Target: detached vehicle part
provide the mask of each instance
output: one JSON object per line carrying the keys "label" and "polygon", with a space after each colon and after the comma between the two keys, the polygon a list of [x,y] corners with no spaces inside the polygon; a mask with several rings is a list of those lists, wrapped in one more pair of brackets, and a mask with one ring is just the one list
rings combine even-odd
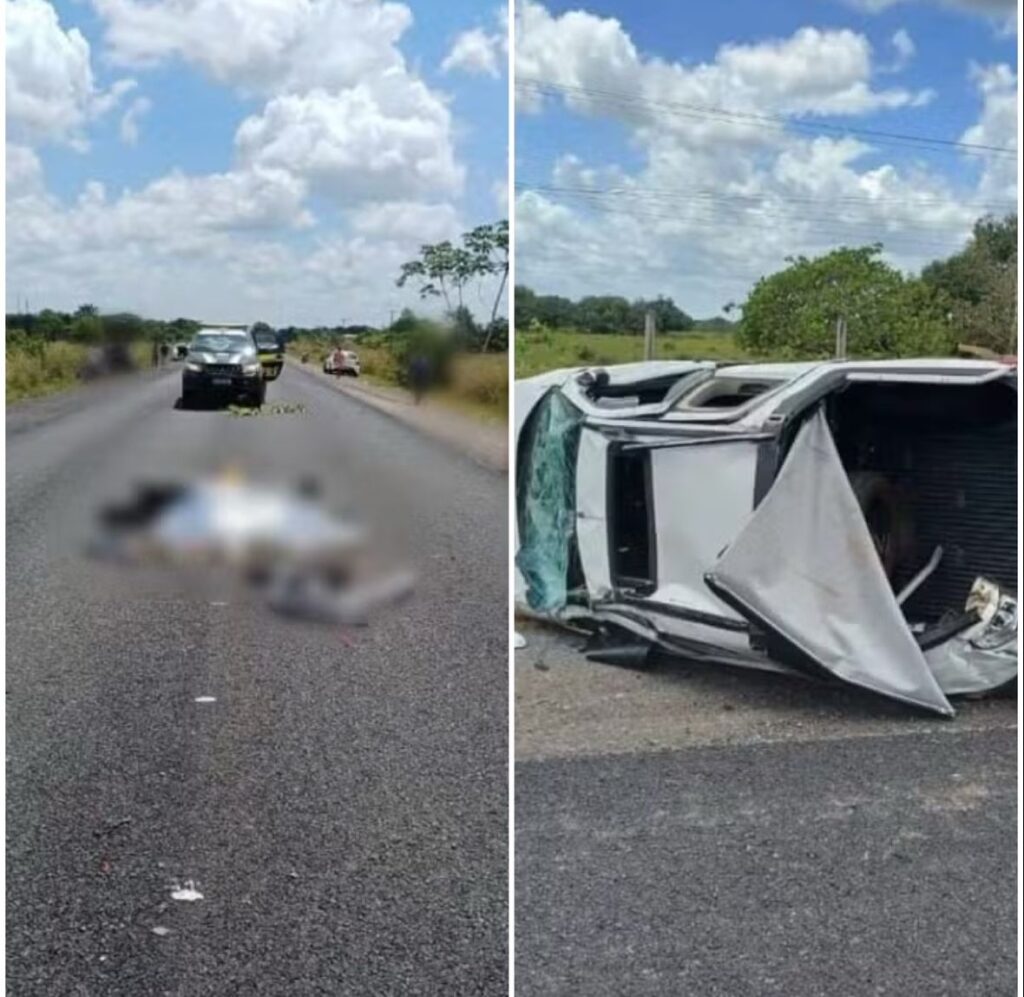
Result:
{"label": "detached vehicle part", "polygon": [[1016,675],[1017,367],[988,360],[933,360],[720,365],[708,362],[659,362],[556,371],[516,383],[517,507],[516,600],[522,610],[564,622],[623,631],[661,649],[690,658],[839,680],[932,712],[951,716],[950,695],[1000,689]]}

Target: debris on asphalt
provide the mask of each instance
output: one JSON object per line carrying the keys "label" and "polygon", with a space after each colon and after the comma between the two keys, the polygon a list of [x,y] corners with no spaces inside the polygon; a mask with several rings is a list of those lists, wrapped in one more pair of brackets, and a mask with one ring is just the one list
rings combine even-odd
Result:
{"label": "debris on asphalt", "polygon": [[163,937],[170,934],[170,929],[166,927],[162,926],[155,926],[150,929],[152,933],[158,936]]}
{"label": "debris on asphalt", "polygon": [[226,410],[229,415],[237,417],[252,417],[281,415],[304,414],[307,407],[301,403],[293,403],[281,402],[277,403],[265,404],[259,407],[252,406],[230,405]]}
{"label": "debris on asphalt", "polygon": [[170,895],[173,900],[184,902],[196,902],[204,899],[204,895],[197,889],[195,882],[191,880],[187,880],[183,885],[176,884],[172,884],[170,890]]}

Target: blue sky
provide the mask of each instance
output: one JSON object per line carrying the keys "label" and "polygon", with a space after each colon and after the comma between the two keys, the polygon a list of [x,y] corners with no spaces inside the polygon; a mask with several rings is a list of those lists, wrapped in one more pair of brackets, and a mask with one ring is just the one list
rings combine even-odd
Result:
{"label": "blue sky", "polygon": [[7,0],[8,308],[27,295],[33,306],[72,307],[83,301],[167,316],[202,313],[286,323],[381,322],[393,308],[419,303],[414,292],[393,287],[399,264],[425,242],[448,237],[507,214],[507,75],[503,10],[471,1],[387,3],[376,0],[169,0],[160,4],[129,0]]}
{"label": "blue sky", "polygon": [[[820,0],[782,4],[745,0],[699,5],[595,0],[589,4],[518,3],[516,28],[517,280],[549,293],[669,294],[695,315],[714,315],[728,301],[742,300],[753,279],[782,265],[786,254],[823,252],[840,243],[884,242],[890,260],[909,271],[960,246],[977,214],[1015,210],[1014,157],[939,146],[921,147],[863,134],[874,131],[1006,147],[1016,146],[1017,34],[1008,28],[1011,6],[998,0]],[[692,113],[702,109],[738,113],[763,127]],[[540,101],[531,79],[554,85]]]}

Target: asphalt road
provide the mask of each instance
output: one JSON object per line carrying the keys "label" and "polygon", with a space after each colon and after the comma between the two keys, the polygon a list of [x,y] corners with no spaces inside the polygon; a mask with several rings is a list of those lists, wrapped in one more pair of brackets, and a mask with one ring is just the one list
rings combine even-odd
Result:
{"label": "asphalt road", "polygon": [[[7,411],[7,992],[12,995],[499,994],[507,992],[507,480],[293,369],[271,386],[267,402],[298,403],[304,412],[243,418],[216,411],[178,412],[175,368]],[[329,499],[373,513],[423,576],[413,599],[362,629],[288,622],[213,577],[178,584],[156,569],[126,570],[90,562],[81,553],[97,507],[144,477],[181,478],[212,472],[228,461],[279,479],[318,473]],[[202,893],[202,900],[172,900],[175,886]]]}
{"label": "asphalt road", "polygon": [[955,721],[933,721],[864,696],[767,675],[665,665],[648,673],[588,663],[562,639],[527,630],[528,651],[517,652],[516,877],[516,995],[791,997],[938,997],[1007,997],[1017,992],[1017,705],[1009,699],[960,704]]}

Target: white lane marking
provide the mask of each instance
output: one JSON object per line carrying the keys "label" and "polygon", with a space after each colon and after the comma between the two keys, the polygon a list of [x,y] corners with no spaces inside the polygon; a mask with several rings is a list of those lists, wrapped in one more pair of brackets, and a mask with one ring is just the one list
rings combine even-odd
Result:
{"label": "white lane marking", "polygon": [[171,898],[176,901],[193,902],[204,899],[203,894],[197,890],[194,881],[188,879],[183,886],[174,883],[171,888]]}
{"label": "white lane marking", "polygon": [[166,927],[162,926],[155,926],[151,928],[152,933],[158,936],[162,937],[167,935],[170,933],[170,929]]}
{"label": "white lane marking", "polygon": [[199,703],[211,703],[216,702],[216,697],[210,696],[199,696],[194,698],[194,702]]}

